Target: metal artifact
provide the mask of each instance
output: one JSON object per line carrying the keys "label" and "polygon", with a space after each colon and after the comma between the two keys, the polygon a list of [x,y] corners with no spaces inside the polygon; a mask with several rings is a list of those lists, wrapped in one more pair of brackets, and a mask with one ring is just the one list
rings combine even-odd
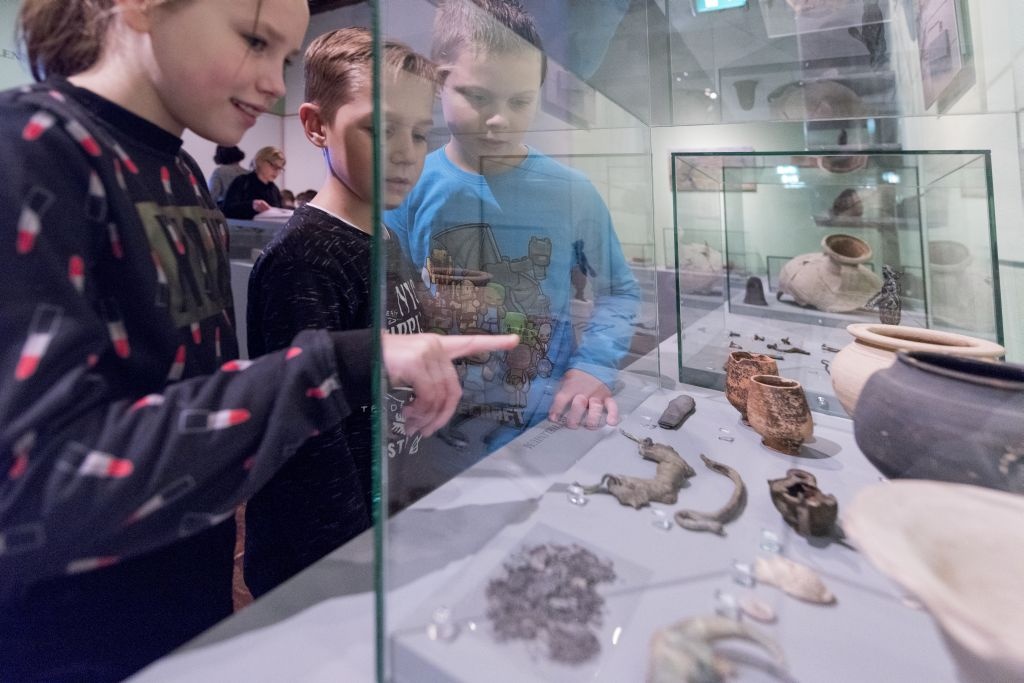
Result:
{"label": "metal artifact", "polygon": [[602,559],[589,550],[579,545],[542,544],[526,547],[509,557],[503,564],[503,575],[490,581],[486,587],[487,616],[492,622],[496,639],[500,642],[511,640],[538,641],[546,646],[547,655],[551,660],[565,664],[580,664],[596,656],[600,651],[600,642],[592,629],[602,625],[605,600],[597,591],[598,584],[615,582],[616,576],[612,561]]}
{"label": "metal artifact", "polygon": [[865,305],[868,308],[878,308],[880,321],[884,324],[898,325],[900,323],[902,306],[901,299],[901,282],[902,274],[889,265],[883,265],[883,282],[881,290],[874,295]]}
{"label": "metal artifact", "polygon": [[693,531],[708,531],[724,536],[724,524],[736,518],[742,512],[746,502],[746,488],[738,472],[731,467],[715,461],[700,453],[700,458],[708,468],[727,477],[736,485],[733,493],[725,505],[717,511],[710,513],[705,513],[694,510],[680,510],[675,513],[675,520],[681,527]]}
{"label": "metal artifact", "polygon": [[755,341],[765,341],[765,337],[759,335],[755,333],[753,337]]}
{"label": "metal artifact", "polygon": [[[811,355],[810,352],[798,347],[792,346],[785,348],[779,348],[778,344],[773,343],[771,344],[767,344],[767,348],[782,353],[797,353],[805,355]],[[788,340],[782,340],[788,344]]]}
{"label": "metal artifact", "polygon": [[665,628],[660,629],[652,636],[649,668],[646,680],[650,683],[720,683],[733,674],[733,667],[725,658],[714,651],[711,645],[717,640],[737,638],[746,640],[761,646],[770,653],[779,667],[785,667],[784,656],[780,647],[774,640],[759,630],[731,618],[715,615],[709,615],[685,619]]}
{"label": "metal artifact", "polygon": [[814,475],[802,469],[793,468],[787,471],[787,476],[783,478],[768,480],[772,502],[782,515],[785,521],[800,534],[806,536],[828,536],[832,531],[838,515],[838,503],[833,495],[823,493],[818,487]]}
{"label": "metal artifact", "polygon": [[622,475],[605,474],[599,484],[583,487],[584,493],[588,494],[601,493],[610,493],[621,503],[638,509],[647,505],[652,501],[667,504],[676,504],[679,491],[687,479],[696,475],[695,470],[670,446],[654,442],[651,438],[640,438],[619,429],[623,435],[639,444],[639,453],[644,459],[657,463],[655,478],[647,479]]}

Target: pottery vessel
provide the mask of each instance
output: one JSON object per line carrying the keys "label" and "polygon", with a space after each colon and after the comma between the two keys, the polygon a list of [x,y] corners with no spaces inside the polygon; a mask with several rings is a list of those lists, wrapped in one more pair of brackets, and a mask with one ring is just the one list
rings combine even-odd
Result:
{"label": "pottery vessel", "polygon": [[931,481],[895,481],[864,487],[844,510],[843,527],[849,538],[874,565],[919,600],[938,623],[960,672],[956,680],[979,682],[1024,681],[1024,571],[1024,525],[1014,522],[1024,518],[1024,497],[974,486]]}
{"label": "pottery vessel", "polygon": [[678,274],[680,291],[689,294],[711,291],[719,289],[723,286],[725,274],[724,261],[722,254],[705,243],[687,243],[679,246],[678,255]]}
{"label": "pottery vessel", "polygon": [[768,481],[772,502],[782,515],[785,521],[800,534],[806,536],[824,536],[831,533],[838,515],[838,502],[833,495],[822,492],[818,487],[814,475],[804,470],[794,468],[788,470],[786,477]]}
{"label": "pottery vessel", "polygon": [[854,421],[854,434],[861,451],[887,477],[937,480],[972,484],[1024,494],[1024,366],[1010,363],[993,362],[925,352],[901,352],[892,366],[874,374],[864,387]]}
{"label": "pottery vessel", "polygon": [[848,235],[834,234],[825,237],[822,241],[822,252],[805,254],[793,258],[784,265],[779,274],[779,292],[790,295],[799,304],[830,312],[849,312],[863,307],[882,286],[882,279],[863,264],[871,260],[872,252],[870,245],[859,238]]}
{"label": "pottery vessel", "polygon": [[730,404],[739,411],[743,422],[748,423],[747,412],[746,408],[748,387],[750,378],[756,375],[778,375],[778,369],[776,361],[767,355],[751,353],[743,350],[730,353],[725,367],[726,375],[726,397]]}
{"label": "pottery vessel", "polygon": [[797,455],[802,444],[813,435],[813,423],[802,385],[798,381],[771,375],[755,375],[749,379],[746,408],[750,425],[762,438],[762,444],[769,448],[790,455]]}
{"label": "pottery vessel", "polygon": [[858,397],[866,382],[873,373],[892,365],[899,350],[933,352],[980,359],[995,360],[1005,355],[1005,349],[994,342],[964,335],[916,327],[878,324],[850,324],[846,329],[855,339],[837,353],[830,366],[830,374],[835,394],[849,415],[854,416]]}
{"label": "pottery vessel", "polygon": [[949,240],[935,240],[928,243],[928,264],[929,282],[928,299],[930,315],[937,321],[970,331],[988,331],[993,329],[995,320],[993,288],[991,282],[991,273],[977,267],[972,267],[974,259],[968,247],[961,243]]}

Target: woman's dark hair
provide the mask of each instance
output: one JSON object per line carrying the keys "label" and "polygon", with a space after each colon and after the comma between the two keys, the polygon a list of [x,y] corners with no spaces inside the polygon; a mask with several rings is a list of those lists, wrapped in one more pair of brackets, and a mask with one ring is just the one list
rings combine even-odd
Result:
{"label": "woman's dark hair", "polygon": [[236,146],[223,146],[217,145],[214,157],[215,163],[219,165],[232,164],[238,163],[244,159],[245,153]]}

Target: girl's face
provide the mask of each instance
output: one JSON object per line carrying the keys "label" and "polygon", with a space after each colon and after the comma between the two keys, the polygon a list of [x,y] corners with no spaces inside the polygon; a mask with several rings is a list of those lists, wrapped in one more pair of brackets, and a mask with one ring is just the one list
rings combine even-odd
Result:
{"label": "girl's face", "polygon": [[143,42],[148,42],[148,49],[142,50],[142,62],[146,81],[137,93],[139,113],[170,132],[179,135],[187,128],[202,137],[222,145],[234,145],[285,92],[283,73],[285,64],[299,54],[309,17],[306,0],[190,0],[153,6],[141,18]]}

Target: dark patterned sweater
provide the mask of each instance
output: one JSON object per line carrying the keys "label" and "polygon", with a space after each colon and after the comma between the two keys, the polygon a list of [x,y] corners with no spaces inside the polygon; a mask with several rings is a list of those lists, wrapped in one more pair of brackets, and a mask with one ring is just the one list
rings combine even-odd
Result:
{"label": "dark patterned sweater", "polygon": [[[342,425],[307,442],[287,465],[246,505],[245,580],[253,594],[259,596],[372,525],[372,427],[370,405],[357,406]],[[367,328],[373,325],[371,261],[372,236],[312,204],[302,205],[256,261],[249,282],[247,322],[249,350],[253,357],[282,348],[300,331],[311,328],[346,330]],[[394,237],[386,240],[388,280],[384,324],[391,333],[413,333],[421,331],[420,296],[426,296]],[[394,455],[415,453],[420,439],[397,434],[388,441]]]}
{"label": "dark patterned sweater", "polygon": [[[257,490],[313,432],[330,428],[350,413],[349,401],[363,403],[368,376],[370,334],[354,334],[351,349],[337,354],[328,332],[305,332],[287,350],[253,362],[236,361],[226,224],[212,202],[197,165],[181,148],[180,139],[104,99],[59,79],[45,84],[0,93],[0,448],[0,680],[108,680],[121,678],[230,614],[234,507]],[[335,389],[347,385],[361,389],[357,399]],[[363,370],[360,381],[347,381],[351,369]],[[352,359],[352,367],[339,366],[336,357]]]}

